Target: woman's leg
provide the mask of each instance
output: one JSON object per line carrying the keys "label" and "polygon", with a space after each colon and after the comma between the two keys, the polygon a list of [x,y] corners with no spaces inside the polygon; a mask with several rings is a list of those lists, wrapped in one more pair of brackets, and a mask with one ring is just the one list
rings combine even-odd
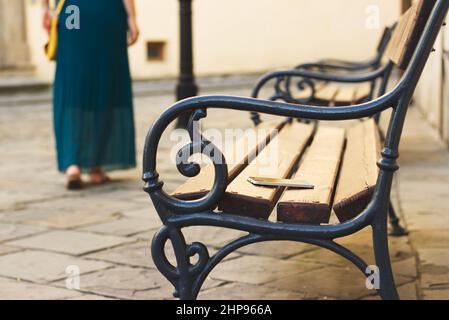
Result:
{"label": "woman's leg", "polygon": [[102,169],[101,167],[95,167],[97,168],[92,168],[89,172],[90,183],[94,185],[99,185],[104,184],[110,181],[110,179]]}

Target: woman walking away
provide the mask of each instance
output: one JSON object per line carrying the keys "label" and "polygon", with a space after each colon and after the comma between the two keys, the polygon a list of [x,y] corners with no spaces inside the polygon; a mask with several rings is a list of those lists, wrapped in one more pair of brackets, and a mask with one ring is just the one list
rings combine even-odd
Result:
{"label": "woman walking away", "polygon": [[[135,43],[139,37],[134,0],[65,0],[59,17],[57,50],[56,57],[57,65],[54,86],[54,129],[56,138],[58,169],[66,174],[67,188],[71,190],[82,188],[84,184],[81,175],[87,172],[90,184],[97,185],[109,182],[106,171],[127,169],[135,167],[135,141],[131,81],[128,58],[127,47]],[[44,13],[43,20],[44,27],[49,33],[51,18],[49,0],[43,0]],[[79,25],[68,23],[74,19],[79,19]],[[78,12],[80,17],[74,17]]]}

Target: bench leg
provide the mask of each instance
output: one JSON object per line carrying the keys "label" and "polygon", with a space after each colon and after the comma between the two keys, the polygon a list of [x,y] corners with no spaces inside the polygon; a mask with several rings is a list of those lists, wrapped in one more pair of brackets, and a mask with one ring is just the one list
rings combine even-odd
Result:
{"label": "bench leg", "polygon": [[397,215],[396,210],[395,210],[392,202],[390,201],[389,219],[391,228],[390,235],[394,237],[399,237],[406,236],[409,234],[408,230],[401,225],[399,217]]}
{"label": "bench leg", "polygon": [[[195,300],[197,297],[197,293],[194,288],[194,283],[197,278],[198,272],[209,258],[207,250],[204,246],[198,243],[187,245],[181,231],[173,228],[163,227],[155,235],[152,242],[151,251],[153,260],[157,268],[175,287],[174,297],[184,300]],[[168,260],[166,256],[165,248],[167,241],[171,241],[176,259],[176,266],[173,266]],[[194,265],[190,263],[190,258],[196,255],[199,255],[199,262]]]}
{"label": "bench leg", "polygon": [[399,298],[396,287],[393,274],[389,252],[388,239],[387,215],[381,213],[376,216],[373,226],[373,237],[375,257],[376,262],[379,272],[379,293],[382,299],[387,300],[398,300]]}

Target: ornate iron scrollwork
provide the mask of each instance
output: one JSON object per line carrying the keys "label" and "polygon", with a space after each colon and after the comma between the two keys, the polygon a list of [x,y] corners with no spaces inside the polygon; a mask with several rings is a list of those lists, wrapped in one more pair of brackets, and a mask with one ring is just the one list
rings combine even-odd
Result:
{"label": "ornate iron scrollwork", "polygon": [[[274,78],[274,94],[268,99],[271,101],[283,101],[287,103],[296,104],[307,104],[312,102],[315,96],[316,92],[315,82],[313,80],[305,78],[299,78],[296,83],[296,87],[300,93],[304,93],[302,98],[295,98],[292,91],[292,87],[293,77],[289,75],[280,75],[275,77]],[[261,123],[260,115],[255,112],[251,112],[251,119],[256,126]],[[257,98],[260,91],[260,88],[254,97]]]}
{"label": "ornate iron scrollwork", "polygon": [[296,83],[296,88],[302,93],[307,93],[302,97],[296,99],[292,91],[292,80],[293,80],[291,76],[280,76],[275,78],[274,88],[275,92],[273,96],[269,97],[271,101],[278,101],[280,100],[288,103],[299,104],[306,104],[310,103],[313,99],[316,93],[315,84],[313,80],[305,78],[300,78]]}
{"label": "ornate iron scrollwork", "polygon": [[228,179],[228,172],[226,160],[221,151],[210,141],[204,137],[198,129],[197,125],[200,120],[208,115],[205,109],[195,109],[192,113],[188,128],[189,135],[191,141],[180,149],[176,155],[176,167],[181,174],[187,177],[195,177],[201,172],[201,166],[197,163],[189,160],[194,154],[203,154],[211,160],[215,169],[215,179],[210,192],[204,198],[194,201],[184,201],[173,197],[162,191],[163,182],[159,182],[159,176],[156,171],[150,171],[144,174],[144,181],[146,182],[145,191],[149,193],[155,203],[166,210],[157,210],[163,221],[175,208],[177,213],[188,213],[205,211],[214,209],[225,191]]}
{"label": "ornate iron scrollwork", "polygon": [[[208,249],[204,244],[197,242],[190,244],[186,244],[184,237],[180,230],[165,226],[154,236],[151,247],[153,260],[158,269],[174,286],[176,290],[175,296],[178,296],[179,293],[184,296],[187,294],[192,295],[193,283],[206,268],[210,260]],[[170,240],[174,248],[177,267],[171,264],[167,257],[165,248],[168,240]],[[196,263],[191,263],[191,259],[196,255],[198,258]]]}

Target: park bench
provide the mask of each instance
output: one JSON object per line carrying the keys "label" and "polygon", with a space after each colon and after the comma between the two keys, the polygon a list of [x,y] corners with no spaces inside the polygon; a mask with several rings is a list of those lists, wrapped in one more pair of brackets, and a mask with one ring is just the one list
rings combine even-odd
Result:
{"label": "park bench", "polygon": [[[154,236],[151,248],[154,262],[157,268],[175,287],[175,295],[183,299],[195,299],[208,275],[216,265],[231,253],[244,246],[259,242],[288,240],[307,243],[331,250],[350,261],[366,276],[368,265],[350,250],[338,244],[334,240],[356,233],[368,227],[372,227],[374,255],[378,269],[379,293],[383,299],[398,299],[389,254],[387,228],[391,189],[394,173],[397,169],[398,150],[408,106],[448,10],[449,0],[418,0],[399,21],[387,50],[389,61],[381,70],[382,79],[395,67],[405,70],[402,78],[392,90],[371,101],[331,108],[318,105],[280,102],[260,99],[228,96],[203,96],[183,100],[168,108],[153,125],[146,138],[143,166],[145,187],[164,225]],[[217,108],[282,116],[284,120],[261,123],[251,146],[244,142],[246,153],[235,157],[239,160],[227,164],[226,156],[210,141],[203,137],[194,124],[207,116],[207,110]],[[166,194],[156,168],[157,149],[162,134],[177,117],[186,112],[192,113],[189,129],[191,141],[179,150],[176,161],[179,172],[190,179],[171,194]],[[248,176],[259,175],[260,164],[257,159],[266,155],[272,143],[277,145],[279,159],[272,168],[274,177],[305,179],[314,185],[314,189],[305,190],[257,187],[247,181]],[[182,230],[192,226],[205,226],[229,228],[249,233],[226,245],[211,257],[205,244],[197,242],[187,245]],[[332,82],[352,83],[356,75],[337,76],[306,70],[289,70],[284,73],[278,72],[276,76]],[[387,110],[391,110],[389,126],[384,139],[381,138],[373,116]],[[354,126],[347,128],[328,126],[320,121],[340,121],[360,119]],[[191,156],[200,153],[212,159],[212,164],[203,168],[191,160]],[[176,259],[176,267],[168,261],[165,250],[167,240],[172,243]],[[332,210],[336,213],[340,223],[329,223]]]}
{"label": "park bench", "polygon": [[[296,84],[287,71],[272,72],[262,77],[255,87],[252,96],[258,99],[262,89],[270,84],[270,80],[276,80],[274,86],[275,92],[269,99],[273,101],[280,100],[291,103],[310,104],[332,107],[357,104],[384,95],[390,80],[391,68],[388,64],[381,65],[387,60],[387,52],[397,23],[392,26],[385,28],[378,45],[375,56],[365,62],[354,62],[331,59],[323,60],[316,63],[307,63],[296,66],[293,70],[300,70],[317,71],[328,74],[333,75],[333,79],[328,77],[325,81],[303,77]],[[394,236],[405,236],[409,232],[402,226],[391,201],[389,213],[391,229],[390,234]],[[251,112],[251,118],[256,126],[261,123],[260,115],[256,112]],[[380,113],[372,117],[378,125],[380,118]],[[293,94],[292,85],[300,89],[299,93]],[[378,126],[380,137],[383,143],[384,134]],[[344,83],[334,82],[344,79]],[[340,79],[338,75],[346,76]]]}
{"label": "park bench", "polygon": [[[348,84],[345,85],[328,82],[315,82],[315,90],[312,95],[306,92],[302,92],[300,96],[293,97],[297,100],[303,101],[307,99],[317,105],[332,106],[351,105],[372,99],[375,89],[376,81]],[[326,73],[338,74],[368,72],[378,70],[381,66],[384,60],[386,51],[390,42],[392,34],[396,26],[386,27],[383,32],[377,47],[376,53],[374,57],[364,62],[357,62],[332,59],[322,60],[316,63],[307,63],[296,66],[295,69],[300,70],[315,70]]]}
{"label": "park bench", "polygon": [[[315,80],[307,82],[301,81],[295,85],[301,90],[299,94],[293,94],[291,90],[291,78],[286,78],[284,89],[281,89],[279,81],[275,84],[276,93],[272,98],[272,100],[282,99],[286,102],[313,103],[317,105],[330,106],[336,106],[349,105],[371,100],[375,94],[376,84],[376,78],[372,77],[374,80],[363,82],[347,84],[337,84],[332,82]],[[385,54],[391,39],[396,23],[391,27],[385,28],[377,47],[376,53],[374,57],[364,62],[354,62],[341,60],[331,59],[322,60],[314,63],[305,63],[298,65],[293,69],[300,70],[318,71],[322,73],[338,74],[342,75],[353,74],[367,73],[380,70],[382,63],[385,59]],[[253,120],[256,125],[261,122],[257,114],[253,114]],[[378,95],[385,93],[386,85],[379,88]],[[259,88],[257,85],[253,97],[257,98]],[[385,74],[385,81],[387,84],[390,74]],[[377,72],[378,78],[383,72]],[[268,73],[267,77],[270,79],[272,75]],[[261,83],[266,84],[264,77]],[[305,90],[309,87],[314,90]],[[275,77],[279,80],[279,76]]]}
{"label": "park bench", "polygon": [[377,69],[381,64],[383,60],[385,52],[391,39],[392,34],[396,26],[396,23],[392,26],[384,28],[382,35],[377,46],[375,56],[365,61],[351,61],[336,59],[325,59],[321,60],[316,63],[302,63],[295,67],[295,69],[317,69],[323,71],[329,70],[334,71],[338,70],[343,71],[348,71],[373,70]]}

